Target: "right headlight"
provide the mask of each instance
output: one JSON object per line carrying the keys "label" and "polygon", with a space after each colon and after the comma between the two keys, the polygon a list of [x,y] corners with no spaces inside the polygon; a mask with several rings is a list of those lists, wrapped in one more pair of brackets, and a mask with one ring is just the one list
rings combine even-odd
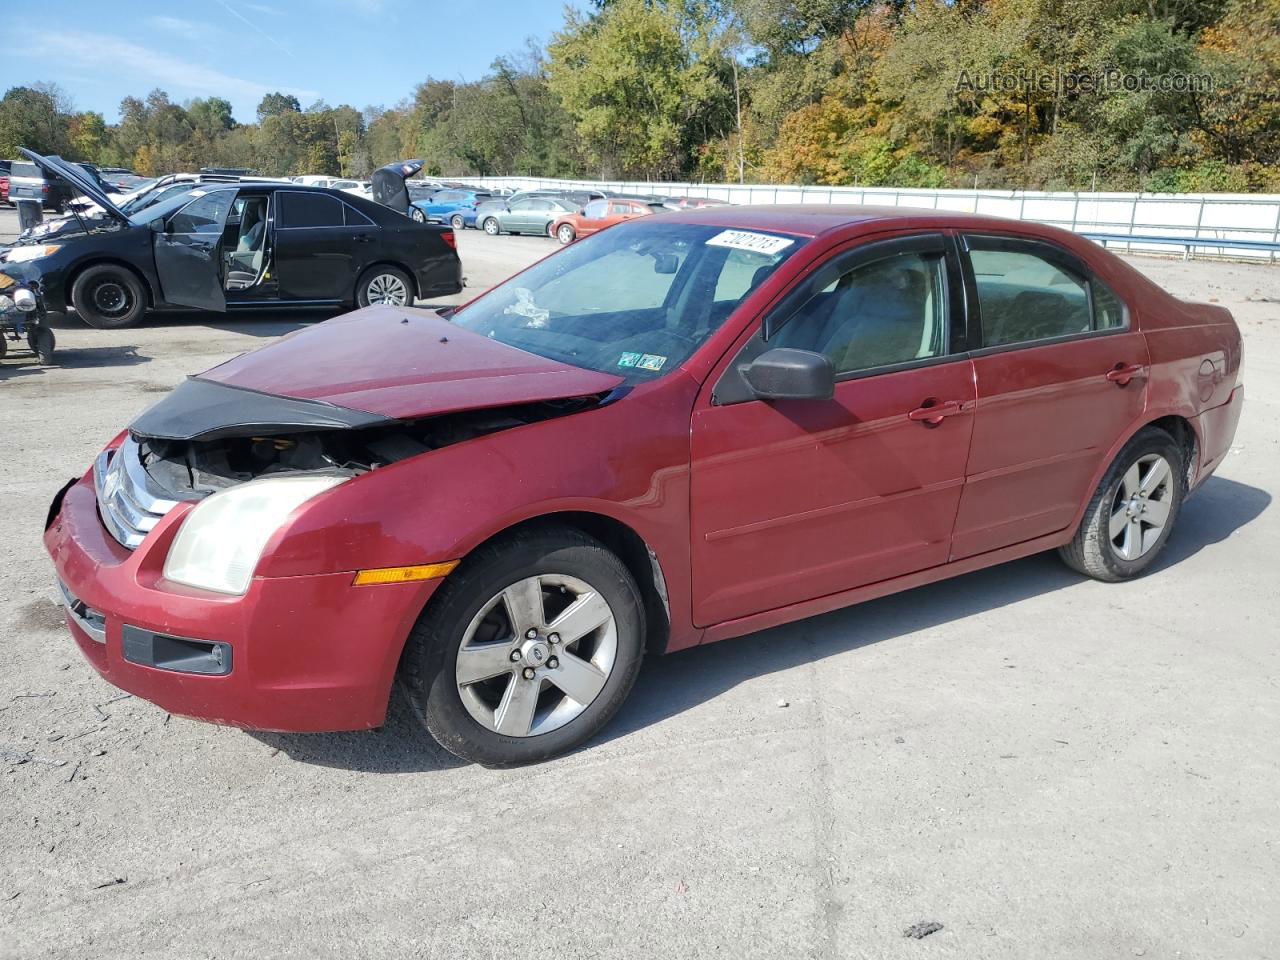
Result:
{"label": "right headlight", "polygon": [[35,310],[37,306],[37,302],[34,294],[30,289],[24,288],[20,288],[13,293],[13,303],[19,311],[26,312],[30,312]]}
{"label": "right headlight", "polygon": [[169,550],[164,567],[164,578],[178,583],[226,594],[243,595],[247,590],[255,569],[268,540],[298,506],[345,481],[345,477],[321,476],[266,477],[235,486],[209,496],[189,512]]}

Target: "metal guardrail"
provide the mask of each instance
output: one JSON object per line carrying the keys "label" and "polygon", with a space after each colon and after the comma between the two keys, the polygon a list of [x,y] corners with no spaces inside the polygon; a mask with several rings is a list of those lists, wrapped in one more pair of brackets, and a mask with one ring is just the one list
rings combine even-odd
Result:
{"label": "metal guardrail", "polygon": [[1192,241],[1197,248],[1218,250],[1218,256],[1275,262],[1277,250],[1257,247],[1257,243],[1280,244],[1280,195],[1220,194],[1156,194],[925,189],[735,184],[699,184],[686,182],[569,180],[525,177],[470,178],[494,187],[588,189],[710,198],[745,204],[866,204],[943,209],[1046,223],[1084,234],[1127,235],[1128,249],[1134,252],[1163,251],[1170,243]]}

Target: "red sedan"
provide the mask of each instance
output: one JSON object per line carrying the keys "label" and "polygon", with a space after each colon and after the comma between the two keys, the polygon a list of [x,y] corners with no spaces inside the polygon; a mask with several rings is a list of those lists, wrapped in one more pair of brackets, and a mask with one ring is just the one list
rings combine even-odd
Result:
{"label": "red sedan", "polygon": [[307,732],[380,726],[397,668],[428,731],[455,754],[493,765],[541,760],[579,745],[609,721],[631,689],[643,656],[717,641],[1053,548],[1074,569],[1103,581],[1125,581],[1148,570],[1175,528],[1186,496],[1215,470],[1230,446],[1243,401],[1240,333],[1227,309],[1177,300],[1092,242],[1055,228],[943,212],[847,207],[733,207],[638,219],[563,249],[451,314],[378,305],[314,326],[191,378],[136,420],[53,501],[46,536],[78,647],[109,681],[174,713],[248,727]]}
{"label": "red sedan", "polygon": [[613,198],[592,201],[580,212],[566,214],[557,218],[550,224],[548,233],[564,245],[618,223],[650,215],[664,209],[660,202],[650,202],[642,200]]}
{"label": "red sedan", "polygon": [[7,176],[0,176],[0,204],[8,204],[9,200],[10,184],[10,178]]}

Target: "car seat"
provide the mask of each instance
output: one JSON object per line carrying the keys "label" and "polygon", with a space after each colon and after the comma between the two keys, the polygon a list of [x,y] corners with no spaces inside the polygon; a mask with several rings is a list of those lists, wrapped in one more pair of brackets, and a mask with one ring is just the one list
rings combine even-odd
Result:
{"label": "car seat", "polygon": [[265,248],[266,222],[266,198],[246,202],[243,210],[237,247],[229,256],[226,284],[228,289],[244,289],[256,283],[261,272]]}

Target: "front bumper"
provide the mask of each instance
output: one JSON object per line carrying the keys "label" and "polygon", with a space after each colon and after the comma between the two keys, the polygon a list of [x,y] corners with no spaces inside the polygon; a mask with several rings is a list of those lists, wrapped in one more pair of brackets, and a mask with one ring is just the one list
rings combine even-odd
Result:
{"label": "front bumper", "polygon": [[[439,581],[354,587],[352,571],[280,578],[255,578],[245,596],[232,597],[170,583],[162,575],[164,558],[187,508],[184,504],[166,514],[136,551],[126,550],[110,536],[100,521],[91,475],[86,475],[62,491],[44,538],[68,607],[68,627],[81,651],[99,673],[111,683],[174,714],[247,728],[294,732],[318,732],[373,728],[383,723],[396,666],[410,628]],[[137,637],[143,634],[168,639],[190,638],[225,651],[226,672],[220,675],[139,664]]]}

